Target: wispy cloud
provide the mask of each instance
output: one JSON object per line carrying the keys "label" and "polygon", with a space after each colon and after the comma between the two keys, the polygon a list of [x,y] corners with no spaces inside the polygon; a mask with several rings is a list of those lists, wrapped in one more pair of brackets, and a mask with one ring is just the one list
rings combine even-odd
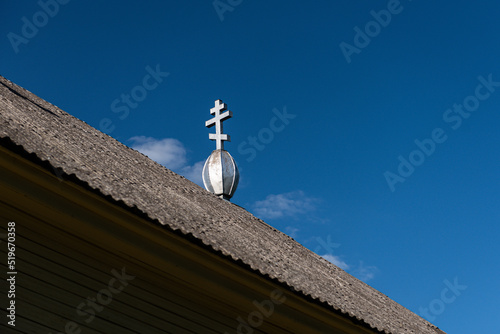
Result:
{"label": "wispy cloud", "polygon": [[183,143],[176,139],[170,138],[156,139],[152,137],[140,136],[136,136],[129,139],[132,143],[131,147],[144,154],[151,159],[184,176],[193,182],[201,186],[203,185],[202,178],[203,161],[199,161],[192,165],[187,165],[187,151]]}
{"label": "wispy cloud", "polygon": [[367,266],[362,262],[364,261],[359,261],[359,265],[355,267],[351,273],[351,274],[356,277],[362,281],[366,282],[374,278],[376,273],[380,270],[375,266]]}
{"label": "wispy cloud", "polygon": [[193,182],[203,187],[202,172],[204,164],[204,161],[200,161],[198,162],[197,162],[193,165],[188,165],[181,168],[179,172],[182,175]]}
{"label": "wispy cloud", "polygon": [[365,265],[363,261],[359,261],[359,265],[354,265],[350,264],[343,260],[341,256],[339,256],[332,254],[325,254],[320,256],[334,264],[340,268],[348,272],[357,278],[362,281],[367,282],[374,278],[379,271],[379,269],[375,266],[369,266]]}
{"label": "wispy cloud", "polygon": [[325,259],[330,262],[342,269],[349,272],[352,275],[365,282],[367,282],[375,277],[375,276],[379,271],[376,266],[371,266],[365,265],[363,261],[359,261],[357,265],[348,260],[344,260],[344,255],[335,255],[339,253],[339,248],[342,244],[334,242],[329,234],[326,238],[322,236],[314,238],[318,245],[313,251],[318,254]]}
{"label": "wispy cloud", "polygon": [[348,270],[350,267],[347,263],[340,259],[340,257],[332,254],[327,254],[323,255],[320,255],[328,261],[334,264],[340,268],[344,270]]}
{"label": "wispy cloud", "polygon": [[299,229],[291,226],[287,226],[286,228],[285,226],[285,233],[291,237],[295,239],[296,239],[298,235]]}
{"label": "wispy cloud", "polygon": [[299,214],[303,214],[315,210],[315,206],[314,205],[315,199],[306,196],[303,191],[296,191],[280,194],[272,194],[267,196],[264,200],[255,202],[253,206],[255,214],[261,218],[266,219],[275,219],[285,217],[293,217]]}

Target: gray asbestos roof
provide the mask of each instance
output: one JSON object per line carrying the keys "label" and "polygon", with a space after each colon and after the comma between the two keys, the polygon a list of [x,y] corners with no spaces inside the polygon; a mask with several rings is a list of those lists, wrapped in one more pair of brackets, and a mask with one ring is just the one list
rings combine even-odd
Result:
{"label": "gray asbestos roof", "polygon": [[380,332],[429,334],[444,333],[433,325],[369,286],[304,247],[291,238],[270,226],[238,206],[220,199],[198,186],[94,128],[0,76],[0,144],[23,154],[30,153],[38,163],[54,173],[62,170],[67,177],[95,190],[109,200],[120,202],[133,210],[138,210],[151,219],[169,227],[186,236],[193,237],[222,256],[226,256],[271,279],[277,281],[331,309]]}

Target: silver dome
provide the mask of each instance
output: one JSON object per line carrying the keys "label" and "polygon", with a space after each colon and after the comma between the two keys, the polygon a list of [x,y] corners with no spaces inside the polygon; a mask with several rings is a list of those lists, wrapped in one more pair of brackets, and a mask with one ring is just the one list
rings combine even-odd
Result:
{"label": "silver dome", "polygon": [[239,172],[236,164],[229,152],[219,149],[213,151],[206,161],[203,170],[202,174],[204,185],[207,190],[224,199],[229,200],[234,194],[239,182]]}

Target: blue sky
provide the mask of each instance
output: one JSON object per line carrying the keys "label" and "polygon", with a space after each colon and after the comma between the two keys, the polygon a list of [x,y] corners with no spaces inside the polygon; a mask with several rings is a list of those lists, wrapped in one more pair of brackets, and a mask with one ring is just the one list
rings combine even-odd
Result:
{"label": "blue sky", "polygon": [[223,124],[232,141],[224,146],[236,160],[241,171],[241,183],[232,200],[331,261],[449,333],[484,333],[493,330],[500,305],[499,273],[500,201],[500,136],[497,125],[500,120],[500,3],[496,1],[341,1],[246,1],[232,0],[208,1],[62,1],[1,1],[0,74],[127,145],[141,149],[157,161],[200,184],[202,163],[216,146],[207,136],[214,130],[203,127],[217,98],[225,101],[234,116]]}

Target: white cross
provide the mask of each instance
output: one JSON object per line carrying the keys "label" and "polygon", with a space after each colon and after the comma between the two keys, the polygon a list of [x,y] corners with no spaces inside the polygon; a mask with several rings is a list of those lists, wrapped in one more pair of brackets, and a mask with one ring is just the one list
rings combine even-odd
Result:
{"label": "white cross", "polygon": [[[215,125],[216,127],[216,134],[210,133],[208,139],[216,141],[216,146],[217,150],[224,150],[224,141],[230,141],[230,136],[222,133],[223,131],[223,121],[232,117],[232,111],[227,110],[227,105],[220,100],[215,100],[215,107],[210,109],[210,113],[215,117],[205,122],[205,126],[209,128]],[[227,111],[225,112],[221,114],[222,111]]]}

